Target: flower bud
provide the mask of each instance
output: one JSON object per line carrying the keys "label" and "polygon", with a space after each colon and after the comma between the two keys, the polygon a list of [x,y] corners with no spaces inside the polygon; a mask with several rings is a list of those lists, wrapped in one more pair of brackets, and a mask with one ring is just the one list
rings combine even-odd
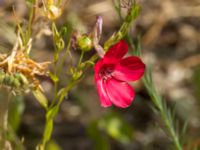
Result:
{"label": "flower bud", "polygon": [[80,69],[80,71],[75,72],[72,76],[74,80],[76,80],[80,78],[82,75],[83,73]]}
{"label": "flower bud", "polygon": [[80,36],[77,40],[77,44],[79,48],[80,50],[81,48],[81,50],[86,52],[91,50],[93,47],[93,43],[91,38],[87,36]]}
{"label": "flower bud", "polygon": [[17,78],[18,80],[19,81],[21,85],[28,85],[29,83],[27,79],[24,75],[20,73],[16,73],[15,76],[16,80]]}
{"label": "flower bud", "polygon": [[58,18],[62,15],[62,12],[61,8],[58,7],[52,4],[53,5],[49,5],[48,8],[47,16],[50,20],[54,20]]}

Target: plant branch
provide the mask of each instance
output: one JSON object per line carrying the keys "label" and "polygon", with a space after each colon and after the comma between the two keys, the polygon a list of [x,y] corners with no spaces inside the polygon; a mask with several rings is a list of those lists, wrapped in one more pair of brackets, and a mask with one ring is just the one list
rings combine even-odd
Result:
{"label": "plant branch", "polygon": [[167,107],[165,102],[161,96],[158,93],[155,88],[154,84],[152,80],[152,75],[151,70],[147,70],[144,78],[143,79],[144,84],[148,92],[151,97],[151,98],[156,109],[156,111],[160,116],[162,120],[165,125],[166,130],[166,134],[169,135],[169,136],[173,143],[176,150],[182,150],[182,147],[179,136],[177,133],[177,129],[175,128],[173,116],[172,112]]}

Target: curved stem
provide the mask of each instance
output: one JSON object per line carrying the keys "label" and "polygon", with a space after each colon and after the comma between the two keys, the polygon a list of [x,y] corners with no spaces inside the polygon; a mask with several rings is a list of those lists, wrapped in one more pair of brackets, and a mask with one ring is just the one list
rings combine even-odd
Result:
{"label": "curved stem", "polygon": [[78,68],[81,64],[83,59],[84,53],[84,51],[81,51],[81,55],[78,63]]}
{"label": "curved stem", "polygon": [[168,134],[174,145],[174,148],[177,150],[182,150],[182,146],[178,135],[175,127],[174,124],[173,116],[172,115],[171,110],[168,109],[165,102],[155,89],[153,81],[152,82],[151,71],[149,70],[147,70],[144,78],[143,79],[144,84],[149,94],[150,95],[153,102],[154,106],[156,109],[156,110],[160,116],[165,125],[166,133],[167,134]]}
{"label": "curved stem", "polygon": [[[53,122],[59,110],[59,108],[62,102],[70,90],[76,85],[79,80],[71,80],[68,85],[64,88],[60,94],[60,96],[58,98],[58,103],[54,106],[49,109],[48,110],[46,114],[47,114],[46,117],[45,127],[43,135],[42,143],[37,148],[37,150],[45,150],[46,144],[48,142],[52,135],[53,127]],[[49,134],[47,135],[44,134]],[[50,114],[52,115],[49,115]]]}

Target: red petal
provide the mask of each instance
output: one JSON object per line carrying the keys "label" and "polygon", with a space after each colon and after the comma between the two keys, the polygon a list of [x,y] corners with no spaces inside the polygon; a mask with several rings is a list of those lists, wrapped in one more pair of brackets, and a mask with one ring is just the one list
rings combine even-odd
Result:
{"label": "red petal", "polygon": [[120,59],[127,53],[128,49],[128,45],[125,41],[121,40],[121,41],[112,46],[106,53],[104,57],[105,58],[111,58]]}
{"label": "red petal", "polygon": [[116,65],[117,64],[118,64],[120,60],[114,59],[112,58],[108,59],[104,59],[104,58],[100,60],[95,64],[94,69],[95,73],[97,74],[102,70],[100,69],[105,68],[109,66],[113,66],[113,69]]}
{"label": "red petal", "polygon": [[128,57],[124,59],[123,59],[117,64],[113,73],[113,76],[117,79],[123,81],[133,81],[137,80],[142,77],[142,76],[144,73],[145,69],[145,65],[141,60],[141,59],[135,56],[130,56],[132,57]]}
{"label": "red petal", "polygon": [[133,89],[128,83],[119,81],[120,80],[111,79],[107,81],[106,88],[107,95],[108,95],[110,99],[113,104],[119,107],[124,108],[128,107],[130,105],[134,98],[135,94]]}
{"label": "red petal", "polygon": [[101,105],[103,107],[107,107],[112,106],[112,103],[109,98],[106,92],[105,87],[106,86],[104,82],[102,81],[104,80],[96,80],[96,84],[99,97],[100,97]]}
{"label": "red petal", "polygon": [[105,84],[99,75],[99,72],[103,64],[104,64],[102,60],[101,60],[97,62],[94,68],[95,72],[95,81],[99,97],[100,97],[101,105],[101,106],[106,107],[112,106],[112,103],[109,98],[107,94],[105,89],[106,85]]}

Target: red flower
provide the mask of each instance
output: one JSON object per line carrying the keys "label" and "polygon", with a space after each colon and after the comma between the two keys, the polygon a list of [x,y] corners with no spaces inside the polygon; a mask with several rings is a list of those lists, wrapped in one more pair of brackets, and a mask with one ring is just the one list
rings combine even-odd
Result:
{"label": "red flower", "polygon": [[120,107],[124,108],[129,106],[133,100],[135,96],[135,94],[134,89],[126,82],[129,81],[134,81],[140,79],[144,73],[145,68],[145,64],[138,57],[134,56],[132,56],[124,58],[123,57],[128,51],[128,46],[125,41],[120,41],[109,49],[106,53],[103,58],[96,63],[94,68],[95,72],[95,80],[98,92],[101,102],[101,106],[105,107],[109,107],[113,104],[119,107]]}

